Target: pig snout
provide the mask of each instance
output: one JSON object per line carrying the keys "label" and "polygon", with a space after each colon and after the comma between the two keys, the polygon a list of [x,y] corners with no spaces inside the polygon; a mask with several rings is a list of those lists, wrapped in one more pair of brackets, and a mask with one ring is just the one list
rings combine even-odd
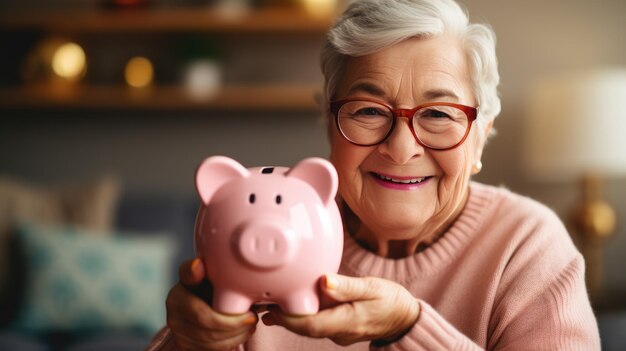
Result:
{"label": "pig snout", "polygon": [[277,268],[287,263],[295,254],[296,248],[295,235],[294,230],[279,222],[268,221],[262,222],[254,222],[244,225],[239,235],[234,244],[240,255],[248,264],[256,268],[267,269]]}

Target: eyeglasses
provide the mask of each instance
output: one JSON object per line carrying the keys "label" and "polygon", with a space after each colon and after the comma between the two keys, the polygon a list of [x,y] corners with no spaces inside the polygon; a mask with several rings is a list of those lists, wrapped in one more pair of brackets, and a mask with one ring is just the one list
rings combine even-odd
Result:
{"label": "eyeglasses", "polygon": [[359,99],[347,99],[330,102],[330,111],[335,117],[337,127],[344,138],[355,145],[366,146],[373,146],[381,143],[391,134],[398,118],[402,117],[408,119],[410,128],[418,143],[427,148],[435,150],[449,150],[459,146],[464,142],[471,129],[472,122],[477,118],[478,108],[447,102],[432,102],[423,104],[411,109],[394,109],[386,103],[371,99],[363,98]]}

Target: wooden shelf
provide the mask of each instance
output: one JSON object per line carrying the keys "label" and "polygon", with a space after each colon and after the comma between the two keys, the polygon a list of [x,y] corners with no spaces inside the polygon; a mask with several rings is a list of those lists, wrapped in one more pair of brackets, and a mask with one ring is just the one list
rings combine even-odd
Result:
{"label": "wooden shelf", "polygon": [[[124,10],[109,10],[101,8],[13,13],[0,13],[0,30],[6,34],[23,31],[40,31],[58,35],[105,34],[157,34],[183,32],[203,32],[219,34],[268,34],[276,37],[294,34],[307,34],[322,37],[332,24],[333,16],[315,16],[298,7],[276,7],[256,8],[234,13],[229,13],[209,7],[189,7],[167,8],[154,6],[142,9]],[[321,90],[321,85],[293,83],[280,84],[266,83],[226,86],[211,97],[195,97],[182,86],[156,86],[146,89],[134,89],[121,85],[98,85],[86,83],[58,85],[46,84],[26,84],[22,86],[0,86],[0,109],[59,109],[176,110],[296,111],[318,111],[313,94]]]}
{"label": "wooden shelf", "polygon": [[287,84],[283,85],[245,85],[226,87],[212,96],[195,96],[185,89],[176,86],[153,87],[141,89],[136,89],[122,86],[102,86],[66,85],[62,86],[38,85],[10,88],[4,87],[0,89],[0,109],[77,109],[152,110],[225,110],[248,111],[317,111],[318,107],[314,97],[317,92],[321,91],[321,87],[313,84],[304,84],[300,85]]}
{"label": "wooden shelf", "polygon": [[317,17],[299,8],[281,7],[274,8],[253,9],[231,14],[209,8],[154,8],[127,10],[74,10],[30,12],[5,14],[0,14],[0,30],[16,31],[21,30],[41,30],[60,33],[81,33],[90,32],[97,33],[175,31],[197,31],[231,33],[298,33],[323,34],[331,27],[333,16]]}

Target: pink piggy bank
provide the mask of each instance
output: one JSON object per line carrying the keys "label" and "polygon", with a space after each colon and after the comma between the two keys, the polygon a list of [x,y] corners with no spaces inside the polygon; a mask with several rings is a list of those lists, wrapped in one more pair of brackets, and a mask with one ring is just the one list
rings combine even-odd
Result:
{"label": "pink piggy bank", "polygon": [[202,201],[196,221],[194,243],[197,256],[203,259],[208,277],[213,286],[213,308],[217,311],[228,314],[240,314],[246,312],[254,303],[277,303],[286,314],[305,315],[317,313],[319,309],[317,286],[320,277],[326,273],[334,273],[338,271],[343,249],[343,228],[338,208],[334,199],[337,191],[338,181],[336,171],[330,162],[320,158],[304,159],[291,169],[283,167],[260,167],[247,169],[232,159],[221,156],[213,156],[203,161],[196,172],[196,187]]}

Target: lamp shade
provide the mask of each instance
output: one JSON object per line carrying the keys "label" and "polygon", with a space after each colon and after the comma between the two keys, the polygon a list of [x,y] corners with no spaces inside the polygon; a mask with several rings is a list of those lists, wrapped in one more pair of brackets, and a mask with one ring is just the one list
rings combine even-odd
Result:
{"label": "lamp shade", "polygon": [[570,181],[578,178],[586,173],[598,173],[604,176],[617,176],[626,174],[626,68],[605,68],[538,80],[532,87],[528,109],[525,119],[525,130],[523,150],[523,165],[529,176],[537,181]]}

